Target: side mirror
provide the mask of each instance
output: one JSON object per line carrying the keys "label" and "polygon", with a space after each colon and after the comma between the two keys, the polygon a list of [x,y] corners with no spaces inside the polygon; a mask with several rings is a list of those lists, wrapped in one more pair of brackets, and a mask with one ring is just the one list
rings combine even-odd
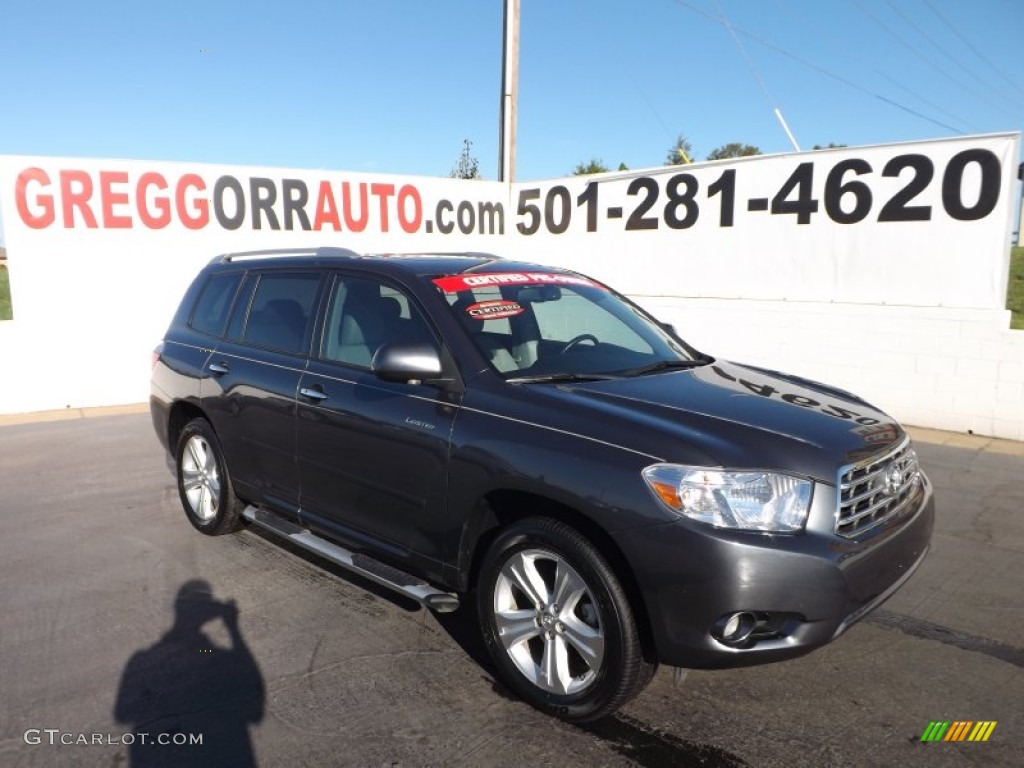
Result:
{"label": "side mirror", "polygon": [[432,344],[420,343],[383,344],[372,357],[371,369],[378,378],[385,381],[413,383],[421,383],[425,380],[441,378],[442,374],[442,365],[439,353]]}
{"label": "side mirror", "polygon": [[673,324],[663,322],[659,322],[660,327],[674,337],[679,338],[675,328]]}

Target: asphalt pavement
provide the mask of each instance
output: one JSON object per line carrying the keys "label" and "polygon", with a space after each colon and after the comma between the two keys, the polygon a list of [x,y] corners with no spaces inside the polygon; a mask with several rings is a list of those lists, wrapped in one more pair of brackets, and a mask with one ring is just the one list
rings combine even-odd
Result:
{"label": "asphalt pavement", "polygon": [[[515,700],[492,676],[468,610],[439,617],[310,556],[287,550],[254,530],[215,539],[199,535],[188,525],[147,413],[24,422],[0,420],[0,766],[244,765],[277,766],[620,766],[1024,765],[1024,444],[915,429],[921,463],[936,486],[938,517],[932,552],[898,595],[834,643],[802,659],[749,669],[690,673],[678,689],[664,667],[645,692],[614,717],[583,728],[561,723]],[[920,741],[931,721],[996,721],[988,742]]]}

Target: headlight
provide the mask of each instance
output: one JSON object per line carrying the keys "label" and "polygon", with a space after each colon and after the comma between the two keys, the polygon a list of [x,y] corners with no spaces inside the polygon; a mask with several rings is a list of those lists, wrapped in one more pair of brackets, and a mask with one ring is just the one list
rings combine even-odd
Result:
{"label": "headlight", "polygon": [[668,464],[655,464],[642,470],[644,479],[658,500],[674,512],[716,527],[788,533],[802,531],[808,515],[812,488],[812,481],[789,475],[762,471],[732,471]]}

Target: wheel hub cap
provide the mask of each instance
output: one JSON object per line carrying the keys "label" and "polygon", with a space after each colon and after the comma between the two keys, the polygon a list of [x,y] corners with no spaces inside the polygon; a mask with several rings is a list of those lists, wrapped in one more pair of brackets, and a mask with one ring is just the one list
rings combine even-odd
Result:
{"label": "wheel hub cap", "polygon": [[503,565],[496,580],[493,599],[495,620],[499,639],[509,657],[521,673],[535,685],[547,692],[563,695],[578,693],[592,684],[601,668],[605,650],[605,636],[600,614],[592,592],[578,572],[557,553],[540,549],[530,549],[514,553]]}
{"label": "wheel hub cap", "polygon": [[212,520],[218,512],[220,492],[219,474],[214,454],[208,442],[199,435],[195,435],[187,441],[181,460],[181,480],[186,499],[193,514],[202,521]]}

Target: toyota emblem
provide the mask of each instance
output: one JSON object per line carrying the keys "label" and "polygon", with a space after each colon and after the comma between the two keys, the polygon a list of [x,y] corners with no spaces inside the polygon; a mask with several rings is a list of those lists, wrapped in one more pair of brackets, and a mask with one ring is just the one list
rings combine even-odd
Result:
{"label": "toyota emblem", "polygon": [[887,495],[894,496],[898,494],[904,483],[904,474],[902,469],[898,464],[894,463],[885,471],[885,484],[884,489]]}

